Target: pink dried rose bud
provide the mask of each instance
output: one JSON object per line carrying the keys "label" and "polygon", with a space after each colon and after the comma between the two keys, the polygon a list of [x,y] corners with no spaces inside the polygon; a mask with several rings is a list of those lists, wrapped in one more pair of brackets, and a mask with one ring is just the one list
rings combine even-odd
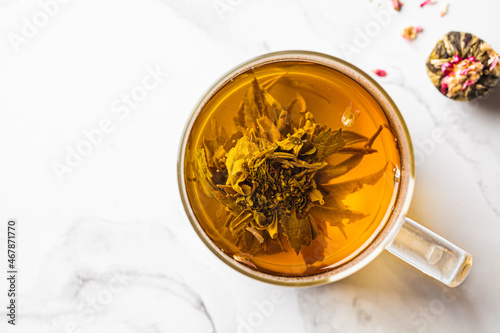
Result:
{"label": "pink dried rose bud", "polygon": [[403,4],[398,0],[391,0],[394,8],[394,10],[399,11],[400,11]]}
{"label": "pink dried rose bud", "polygon": [[450,62],[446,62],[441,65],[441,69],[442,73],[446,75],[447,74],[448,74],[452,67],[453,67],[451,63]]}
{"label": "pink dried rose bud", "polygon": [[465,76],[467,76],[471,68],[470,67],[468,68],[464,68],[460,71],[460,75]]}
{"label": "pink dried rose bud", "polygon": [[420,7],[423,7],[427,5],[435,4],[435,1],[433,0],[427,0],[423,2],[420,5]]}
{"label": "pink dried rose bud", "polygon": [[452,62],[450,63],[455,64],[456,64],[463,60],[463,58],[457,53],[456,53],[453,58]]}
{"label": "pink dried rose bud", "polygon": [[481,73],[484,67],[480,61],[476,61],[475,56],[470,56],[466,59],[463,59],[457,52],[453,57],[451,61],[442,64],[441,68],[444,75],[441,82],[441,92],[448,97],[455,95],[461,90],[464,91],[469,87],[475,85],[481,77]]}
{"label": "pink dried rose bud", "polygon": [[379,69],[375,69],[374,68],[373,73],[376,75],[380,77],[384,77],[387,76],[387,72],[385,70]]}
{"label": "pink dried rose bud", "polygon": [[447,3],[442,10],[440,14],[441,17],[445,16],[448,12],[449,6],[449,4]]}
{"label": "pink dried rose bud", "polygon": [[463,85],[462,90],[466,90],[466,88],[475,84],[476,82],[473,80],[470,80],[466,81]]}
{"label": "pink dried rose bud", "polygon": [[415,39],[419,33],[423,31],[422,27],[415,27],[412,26],[408,27],[403,30],[402,37],[410,41]]}
{"label": "pink dried rose bud", "polygon": [[492,71],[494,70],[498,63],[499,59],[499,57],[497,56],[493,56],[488,62],[488,64],[490,64],[489,70]]}

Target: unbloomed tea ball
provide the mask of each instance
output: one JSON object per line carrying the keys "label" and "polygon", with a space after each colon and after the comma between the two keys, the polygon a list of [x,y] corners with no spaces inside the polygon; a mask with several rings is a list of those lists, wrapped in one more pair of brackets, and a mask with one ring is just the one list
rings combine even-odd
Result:
{"label": "unbloomed tea ball", "polygon": [[458,101],[468,101],[485,96],[497,85],[499,79],[500,69],[499,54],[493,50],[491,46],[473,34],[461,32],[450,32],[441,38],[437,43],[426,63],[427,73],[435,87],[445,96]]}

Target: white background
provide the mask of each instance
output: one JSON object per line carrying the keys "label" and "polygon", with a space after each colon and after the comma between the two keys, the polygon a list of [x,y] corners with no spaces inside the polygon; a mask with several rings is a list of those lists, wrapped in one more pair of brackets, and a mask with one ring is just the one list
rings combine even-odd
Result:
{"label": "white background", "polygon": [[[500,36],[497,28],[499,1],[452,1],[447,17],[438,16],[446,1],[421,9],[417,0],[407,0],[399,14],[391,10],[389,0],[358,1],[170,0],[70,0],[51,8],[52,16],[47,16],[36,0],[0,0],[0,272],[6,271],[5,238],[7,218],[17,218],[19,227],[18,326],[8,327],[2,310],[0,332],[237,332],[267,332],[498,332],[500,249],[500,91],[483,101],[464,104],[442,98],[425,74],[425,61],[437,40],[451,29],[475,33],[500,51]],[[416,188],[409,216],[474,254],[474,266],[464,285],[452,290],[385,253],[360,272],[338,283],[311,289],[280,288],[253,281],[224,266],[208,251],[191,229],[180,203],[176,178],[176,161],[181,132],[197,100],[219,76],[243,61],[266,52],[290,49],[303,49],[323,52],[346,59],[368,72],[378,67],[388,71],[387,78],[376,78],[395,100],[407,121],[418,156]],[[86,140],[83,132],[97,129],[104,120],[113,127],[90,147],[92,151],[58,177],[53,165],[66,163],[68,152]],[[154,86],[134,108],[124,108],[121,97],[140,90],[144,79]],[[420,24],[425,31],[412,43],[400,38],[403,27]],[[6,279],[0,273],[0,306],[6,305]],[[161,72],[157,85],[147,77],[154,70]],[[434,140],[435,134],[444,133],[444,140]]]}

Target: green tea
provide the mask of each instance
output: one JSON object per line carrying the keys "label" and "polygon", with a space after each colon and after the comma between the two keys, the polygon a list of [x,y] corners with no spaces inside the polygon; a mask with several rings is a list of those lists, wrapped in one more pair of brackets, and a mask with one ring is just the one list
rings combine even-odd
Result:
{"label": "green tea", "polygon": [[390,214],[397,190],[400,164],[400,158],[396,140],[383,110],[374,98],[358,83],[336,70],[317,64],[299,61],[289,61],[262,65],[236,77],[219,89],[204,106],[194,123],[188,138],[185,165],[186,190],[194,214],[208,236],[226,254],[239,262],[262,272],[286,276],[300,276],[316,274],[346,262],[365,248],[384,224]]}

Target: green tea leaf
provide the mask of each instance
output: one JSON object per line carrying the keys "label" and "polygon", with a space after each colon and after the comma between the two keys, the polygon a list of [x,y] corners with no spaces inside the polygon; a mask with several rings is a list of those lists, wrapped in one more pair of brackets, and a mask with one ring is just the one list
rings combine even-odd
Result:
{"label": "green tea leaf", "polygon": [[365,146],[365,148],[371,148],[374,142],[383,129],[383,127],[384,126],[380,125],[376,132],[369,140]]}
{"label": "green tea leaf", "polygon": [[369,138],[355,132],[347,130],[343,130],[342,133],[342,137],[345,142],[345,146],[355,144],[360,142],[364,142],[369,140]]}
{"label": "green tea leaf", "polygon": [[317,231],[313,228],[312,223],[312,219],[308,214],[305,218],[299,219],[296,214],[295,209],[293,209],[290,215],[281,220],[281,225],[283,226],[284,232],[291,246],[297,254],[298,254],[303,246],[307,246],[311,244],[312,239],[317,237]]}
{"label": "green tea leaf", "polygon": [[290,132],[291,128],[290,119],[289,113],[285,110],[281,110],[280,114],[278,118],[277,127],[279,131],[282,135],[283,136]]}
{"label": "green tea leaf", "polygon": [[259,86],[259,85],[256,79],[254,78],[252,82],[252,84],[253,100],[256,107],[257,112],[260,117],[264,116],[269,117],[267,106],[263,92]]}
{"label": "green tea leaf", "polygon": [[287,73],[282,73],[278,75],[277,75],[274,77],[263,82],[261,86],[262,88],[263,89],[268,91],[276,84],[278,80],[282,78]]}
{"label": "green tea leaf", "polygon": [[272,121],[276,122],[276,121],[280,115],[283,110],[281,104],[270,94],[266,91],[264,89],[263,93],[267,107],[269,115],[268,116]]}
{"label": "green tea leaf", "polygon": [[333,154],[345,146],[345,142],[342,138],[342,130],[340,129],[337,131],[333,132],[330,130],[321,133],[312,137],[312,142],[316,150],[316,160],[323,160],[327,157]]}
{"label": "green tea leaf", "polygon": [[380,180],[384,173],[387,168],[387,163],[382,169],[370,175],[360,178],[353,180],[335,184],[327,184],[322,186],[330,195],[330,197],[338,198],[343,199],[348,195],[356,192],[362,189],[366,185],[374,185]]}
{"label": "green tea leaf", "polygon": [[199,182],[203,190],[207,195],[211,195],[213,191],[218,191],[218,189],[215,185],[212,179],[212,175],[208,168],[205,151],[202,147],[195,150],[193,158],[194,166],[195,177]]}
{"label": "green tea leaf", "polygon": [[305,134],[303,130],[298,130],[297,132],[292,135],[290,135],[285,139],[281,141],[276,142],[276,143],[282,150],[287,151],[293,151],[293,153],[297,156],[304,144],[304,140],[302,140],[302,138]]}
{"label": "green tea leaf", "polygon": [[[318,236],[311,242],[311,245],[307,246],[301,248],[301,253],[303,256],[304,261],[307,265],[311,265],[317,262],[321,262],[325,259],[324,250],[328,247],[327,239],[328,239],[326,231],[326,226],[324,227],[320,226],[325,223],[323,222],[322,224],[315,221],[313,224]],[[306,270],[306,274],[309,272]]]}
{"label": "green tea leaf", "polygon": [[341,154],[364,154],[364,155],[368,154],[372,154],[377,152],[377,150],[371,148],[349,147],[345,147],[338,149],[338,151],[337,152]]}
{"label": "green tea leaf", "polygon": [[267,117],[262,117],[258,119],[257,120],[258,128],[261,134],[261,137],[265,138],[267,141],[274,142],[281,140],[281,134],[275,124],[271,122],[271,120]]}
{"label": "green tea leaf", "polygon": [[328,163],[324,161],[323,162],[309,163],[299,160],[295,162],[290,162],[291,165],[297,167],[309,169],[320,169],[326,166]]}
{"label": "green tea leaf", "polygon": [[303,91],[306,91],[319,97],[325,101],[329,104],[331,103],[329,99],[317,91],[319,90],[315,88],[315,87],[309,84],[293,79],[286,75],[280,77],[278,81],[275,83],[279,83],[292,88]]}
{"label": "green tea leaf", "polygon": [[233,121],[236,127],[244,128],[246,127],[245,116],[245,103],[243,102],[241,102],[240,106],[237,112],[237,116],[235,117],[233,117]]}
{"label": "green tea leaf", "polygon": [[325,204],[324,203],[324,197],[322,193],[318,189],[314,188],[309,192],[309,197],[312,203],[317,202],[321,205]]}
{"label": "green tea leaf", "polygon": [[267,230],[269,234],[272,239],[276,239],[278,235],[278,219],[277,214],[274,214],[273,217],[272,221]]}
{"label": "green tea leaf", "polygon": [[360,164],[363,158],[363,154],[354,154],[342,162],[335,165],[330,165],[327,167],[320,170],[317,176],[317,180],[319,184],[325,184],[331,180],[337,178],[346,174]]}
{"label": "green tea leaf", "polygon": [[233,134],[232,134],[230,138],[225,142],[223,147],[225,152],[228,152],[232,149],[231,148],[235,146],[237,141],[241,138],[243,137],[243,133],[240,131],[238,131]]}
{"label": "green tea leaf", "polygon": [[226,184],[232,186],[236,192],[242,195],[248,195],[252,188],[247,184],[242,184],[247,178],[249,174],[247,157],[259,150],[255,143],[249,141],[247,136],[245,136],[237,141],[237,143],[227,154],[226,166],[228,175]]}

